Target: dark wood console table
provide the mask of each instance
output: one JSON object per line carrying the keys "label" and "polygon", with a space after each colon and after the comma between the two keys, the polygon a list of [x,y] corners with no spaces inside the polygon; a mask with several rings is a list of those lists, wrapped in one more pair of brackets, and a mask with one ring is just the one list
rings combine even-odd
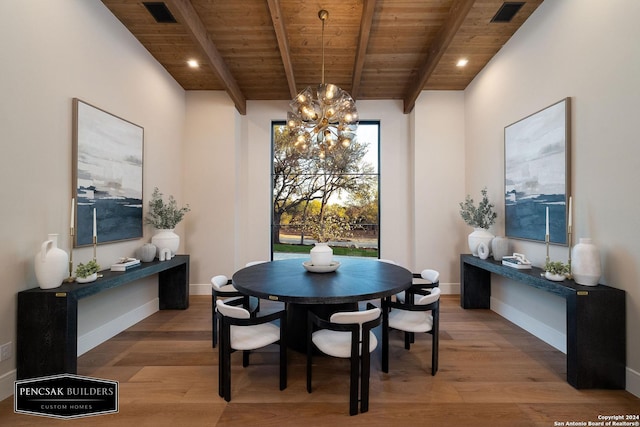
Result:
{"label": "dark wood console table", "polygon": [[18,309],[16,349],[17,361],[17,378],[22,379],[62,373],[77,373],[77,322],[78,300],[158,273],[159,305],[160,309],[187,309],[189,305],[189,255],[178,255],[168,261],[152,261],[124,272],[100,271],[103,276],[90,284],[66,283],[57,288],[51,289],[32,288],[18,293]]}
{"label": "dark wood console table", "polygon": [[530,270],[521,270],[502,265],[500,261],[484,260],[464,253],[460,258],[461,280],[461,289],[460,300],[462,308],[468,309],[479,308],[490,308],[491,282],[491,273],[499,275],[560,296],[566,300],[567,382],[577,389],[595,388],[610,389],[625,389],[626,352],[626,320],[625,291],[603,285],[591,286],[578,285],[572,280],[557,282],[550,281],[541,276],[542,269],[534,267]]}

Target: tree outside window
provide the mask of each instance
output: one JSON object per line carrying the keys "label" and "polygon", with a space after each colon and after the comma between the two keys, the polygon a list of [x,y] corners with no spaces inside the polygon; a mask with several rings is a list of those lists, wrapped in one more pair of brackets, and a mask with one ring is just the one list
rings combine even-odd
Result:
{"label": "tree outside window", "polygon": [[350,145],[322,158],[314,153],[299,151],[287,135],[284,123],[273,123],[273,140],[272,187],[273,194],[272,217],[272,250],[274,259],[293,256],[296,252],[301,257],[306,257],[316,241],[328,241],[336,255],[365,256],[377,257],[379,244],[378,191],[379,176],[378,171],[378,150],[379,122],[360,122],[357,140]]}

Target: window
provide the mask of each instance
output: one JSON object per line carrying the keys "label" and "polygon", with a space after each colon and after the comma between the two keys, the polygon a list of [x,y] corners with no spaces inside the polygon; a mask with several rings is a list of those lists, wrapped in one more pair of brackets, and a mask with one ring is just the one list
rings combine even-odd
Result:
{"label": "window", "polygon": [[336,255],[378,257],[379,243],[379,122],[368,121],[359,123],[356,141],[349,146],[323,158],[299,151],[289,140],[284,122],[272,122],[272,260],[293,257],[307,257],[314,243],[320,239],[328,240]]}

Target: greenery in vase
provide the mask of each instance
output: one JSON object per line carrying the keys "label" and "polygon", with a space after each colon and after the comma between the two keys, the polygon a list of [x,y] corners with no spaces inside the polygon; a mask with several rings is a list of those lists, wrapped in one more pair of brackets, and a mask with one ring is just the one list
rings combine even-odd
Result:
{"label": "greenery in vase", "polygon": [[547,261],[544,268],[548,273],[559,275],[568,275],[570,272],[570,268],[569,264],[565,264],[559,261]]}
{"label": "greenery in vase", "polygon": [[146,217],[146,223],[151,225],[158,229],[174,229],[178,223],[182,220],[185,214],[190,211],[189,205],[188,204],[178,209],[177,203],[173,196],[169,196],[168,202],[163,202],[163,195],[156,186],[149,204],[149,211]]}
{"label": "greenery in vase", "polygon": [[76,277],[82,278],[86,278],[99,271],[101,267],[94,259],[84,264],[80,262],[76,268]]}
{"label": "greenery in vase", "polygon": [[494,224],[497,216],[497,214],[494,210],[494,205],[489,202],[487,195],[487,190],[485,186],[481,192],[483,197],[478,206],[476,207],[473,200],[470,195],[467,195],[464,202],[460,202],[460,214],[465,223],[475,228],[487,229]]}

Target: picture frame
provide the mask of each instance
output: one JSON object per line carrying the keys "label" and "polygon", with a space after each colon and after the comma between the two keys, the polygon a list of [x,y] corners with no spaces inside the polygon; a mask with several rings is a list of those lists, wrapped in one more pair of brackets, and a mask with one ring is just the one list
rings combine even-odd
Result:
{"label": "picture frame", "polygon": [[568,246],[567,231],[567,202],[570,196],[570,98],[568,97],[505,127],[504,131],[505,179],[505,235],[510,238],[544,242],[546,231],[546,211],[549,210],[549,243]]}
{"label": "picture frame", "polygon": [[74,247],[93,245],[94,224],[98,244],[135,239],[143,237],[143,171],[144,129],[140,126],[100,109],[77,98],[73,98],[72,193],[74,200],[74,226],[75,230]]}

